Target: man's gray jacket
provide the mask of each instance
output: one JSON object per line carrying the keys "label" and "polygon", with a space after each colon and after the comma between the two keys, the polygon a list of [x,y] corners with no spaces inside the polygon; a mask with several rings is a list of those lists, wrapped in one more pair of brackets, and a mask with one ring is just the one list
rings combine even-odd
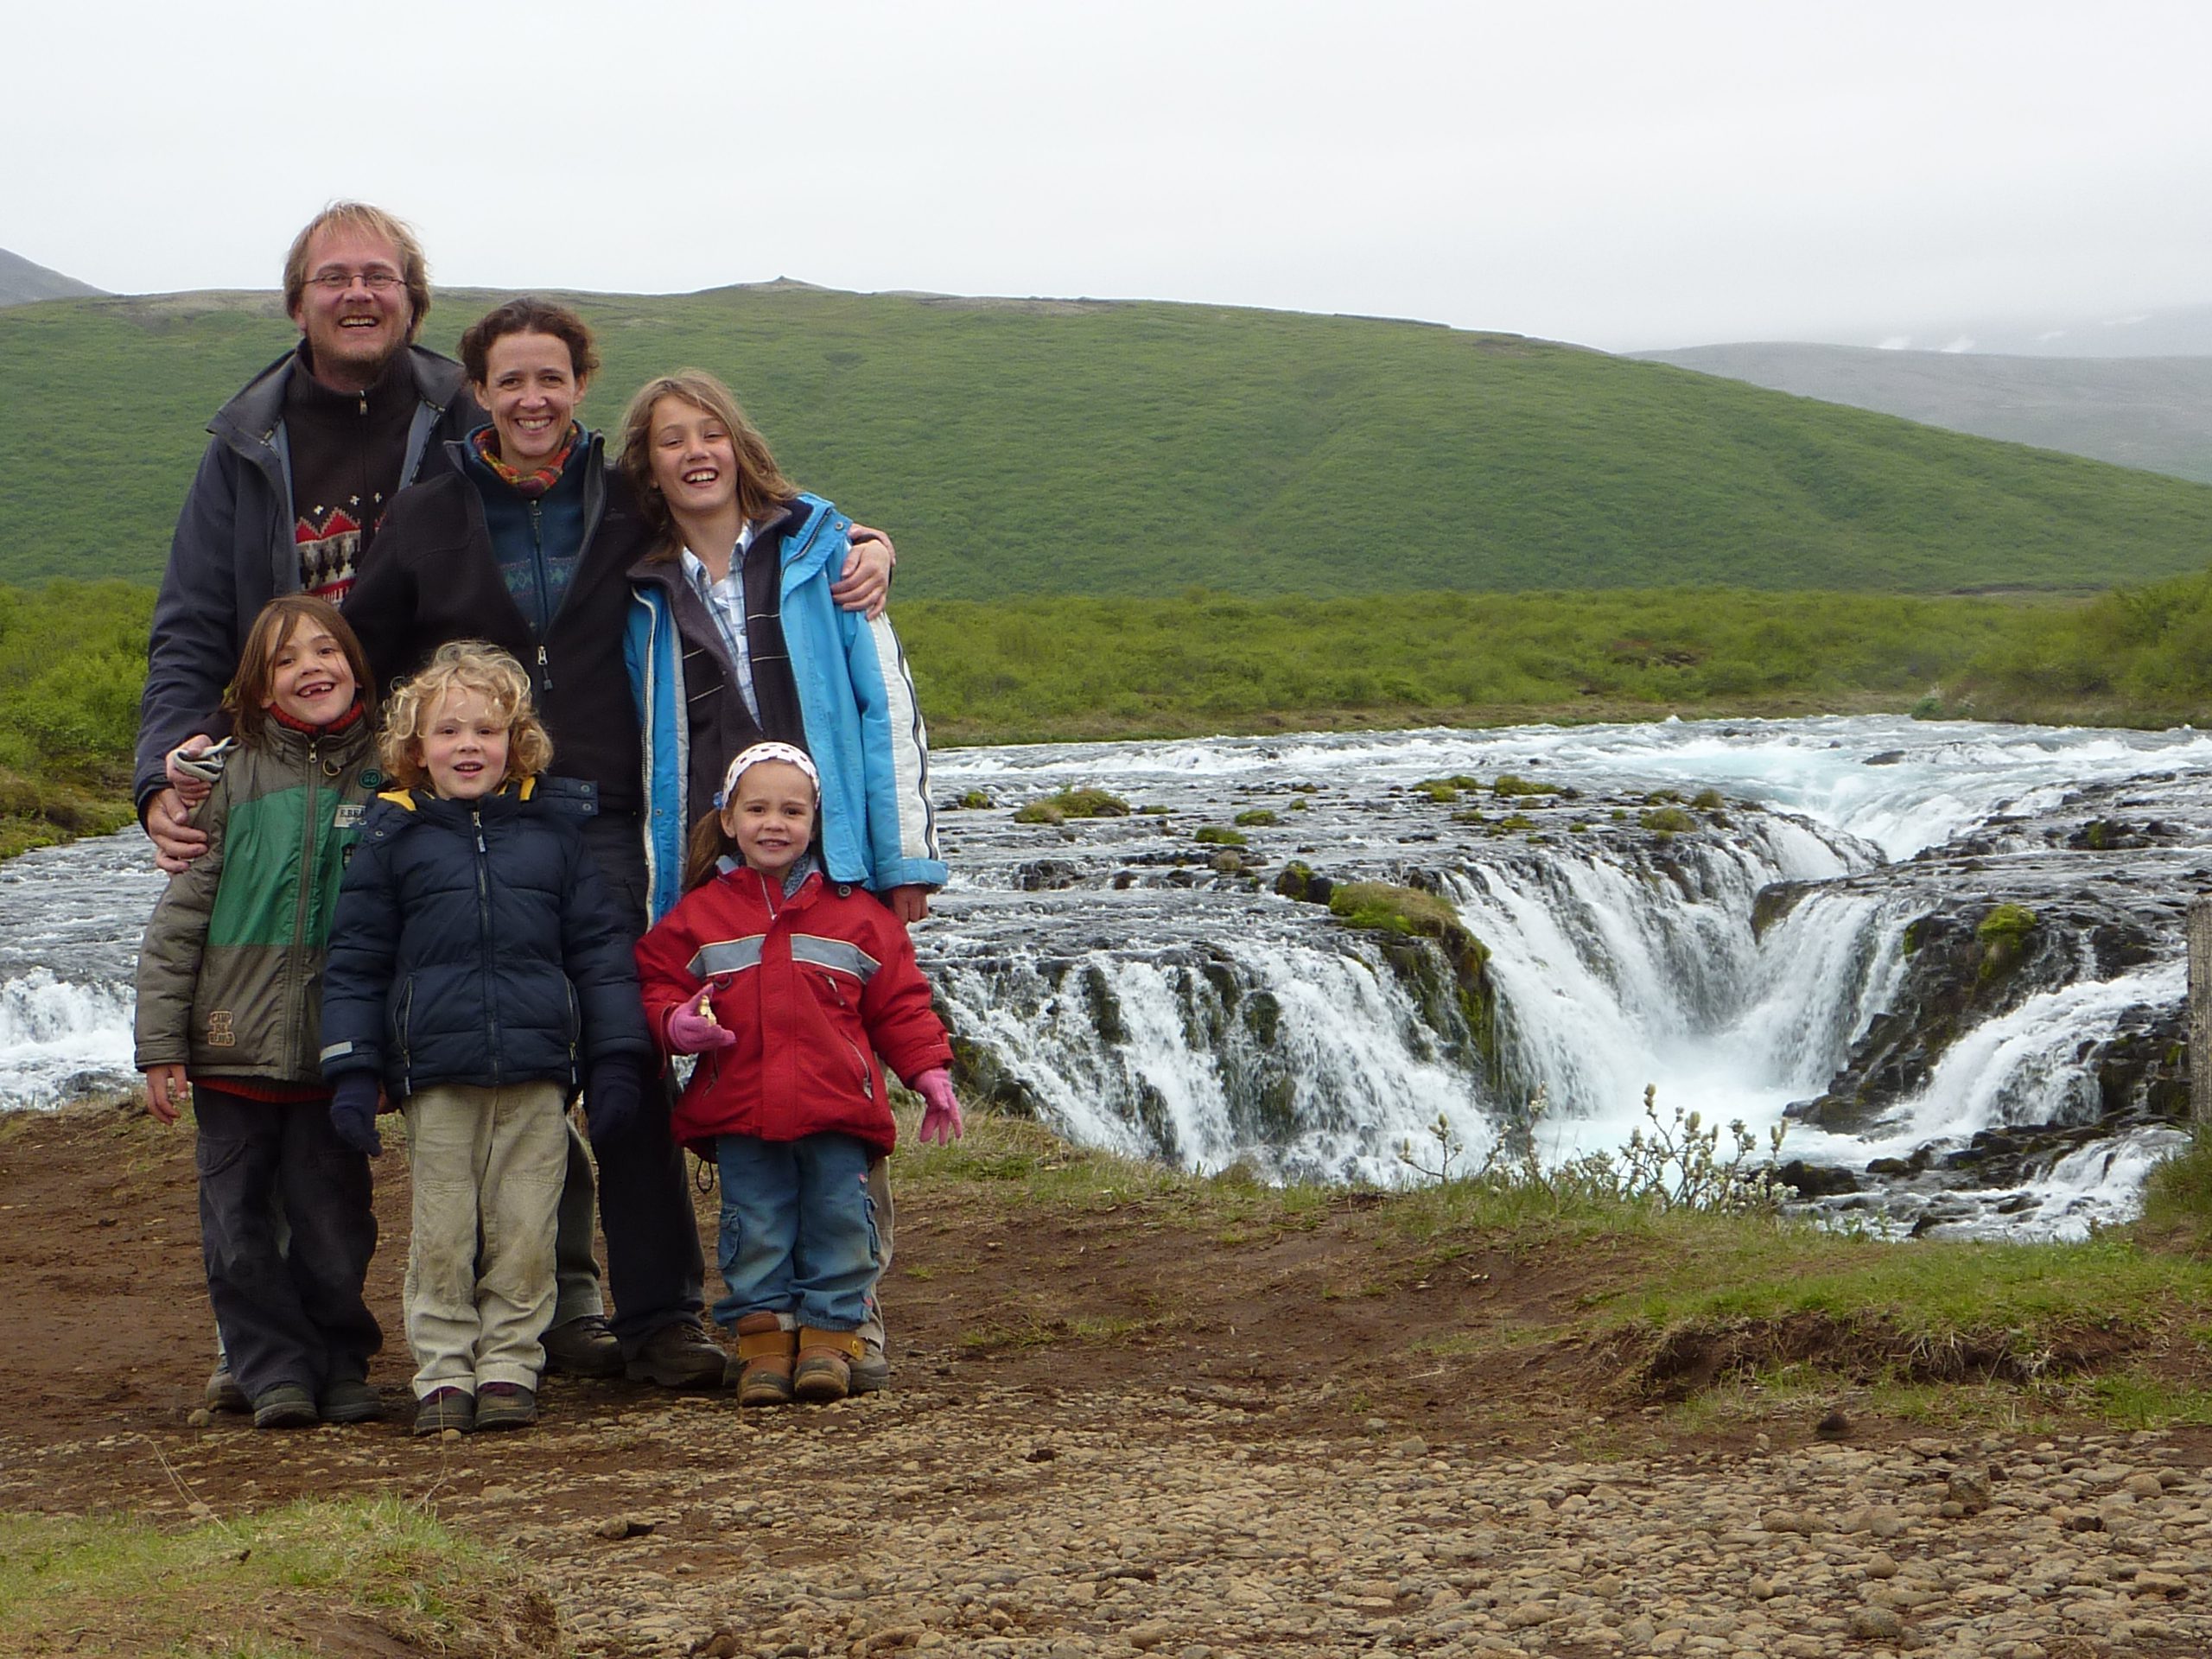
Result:
{"label": "man's gray jacket", "polygon": [[[289,377],[302,368],[296,348],[267,367],[219,410],[207,427],[212,435],[179,518],[153,618],[134,770],[134,795],[142,821],[151,797],[164,786],[167,753],[195,732],[220,736],[228,728],[219,705],[253,620],[271,598],[302,588],[289,455],[283,421]],[[400,485],[414,482],[424,457],[483,418],[457,363],[420,346],[409,346],[419,403],[409,429]]]}

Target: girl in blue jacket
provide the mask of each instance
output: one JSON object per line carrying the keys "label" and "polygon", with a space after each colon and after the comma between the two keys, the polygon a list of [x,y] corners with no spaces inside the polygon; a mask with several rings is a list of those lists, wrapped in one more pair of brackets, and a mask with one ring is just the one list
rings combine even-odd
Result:
{"label": "girl in blue jacket", "polygon": [[645,1063],[651,1055],[626,928],[585,846],[580,822],[593,808],[590,791],[540,777],[551,747],[531,709],[525,671],[497,648],[468,640],[442,646],[426,670],[393,691],[381,753],[387,771],[404,785],[372,808],[340,896],[325,982],[323,1071],[334,1088],[331,1117],[342,1137],[372,1155],[381,1149],[374,1122],[380,1090],[399,1103],[406,1121],[413,1185],[412,1232],[404,1292],[405,1327],[417,1363],[416,1433],[518,1427],[536,1420],[543,1334],[554,1310],[556,1213],[567,1156],[564,1109],[584,1082],[594,1141],[620,1134],[638,1116]]}

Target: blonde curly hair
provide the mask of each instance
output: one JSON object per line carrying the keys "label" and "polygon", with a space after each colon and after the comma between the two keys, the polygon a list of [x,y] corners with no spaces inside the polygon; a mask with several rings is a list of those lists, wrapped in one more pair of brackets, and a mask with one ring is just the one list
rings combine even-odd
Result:
{"label": "blonde curly hair", "polygon": [[554,753],[550,739],[535,714],[528,672],[508,652],[481,640],[459,640],[442,645],[423,670],[392,688],[388,699],[386,721],[378,740],[379,757],[387,772],[404,788],[422,787],[427,779],[421,739],[435,709],[448,691],[471,691],[487,702],[508,727],[508,753],[502,783],[516,782],[544,771]]}

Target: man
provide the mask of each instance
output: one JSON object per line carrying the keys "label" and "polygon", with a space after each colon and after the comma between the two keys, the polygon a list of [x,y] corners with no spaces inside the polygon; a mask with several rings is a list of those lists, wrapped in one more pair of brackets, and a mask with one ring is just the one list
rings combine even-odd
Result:
{"label": "man", "polygon": [[457,364],[414,345],[430,302],[425,260],[410,231],[390,215],[359,203],[338,203],[320,214],[296,238],[284,267],[284,303],[301,335],[299,345],[257,376],[210,421],[211,438],[181,515],[153,619],[135,767],[134,794],[161,868],[174,874],[207,846],[205,835],[184,821],[188,805],[168,772],[171,752],[221,730],[220,698],[253,617],[276,594],[308,590],[341,602],[388,500],[415,477],[435,443],[481,421]]}
{"label": "man", "polygon": [[[301,341],[226,403],[208,426],[213,435],[181,514],[153,619],[134,777],[135,798],[161,868],[175,873],[207,848],[187,815],[204,791],[172,761],[175,751],[202,749],[222,728],[219,702],[253,617],[274,594],[305,589],[341,601],[392,497],[441,456],[440,444],[484,421],[458,364],[414,344],[430,302],[426,262],[412,232],[393,217],[364,203],[339,202],[318,215],[296,237],[284,264],[284,300]],[[688,1230],[689,1261],[634,1240],[668,1234],[637,1210],[690,1209],[680,1160],[672,1148],[638,1148],[625,1164],[649,1163],[651,1178],[626,1177],[623,1200],[602,1217],[626,1284],[650,1287],[617,1312],[625,1340],[607,1323],[591,1247],[592,1170],[572,1125],[568,1180],[562,1197],[557,1305],[544,1340],[550,1368],[684,1387],[720,1387],[725,1357],[700,1324],[704,1274],[695,1227]],[[245,1408],[226,1365],[219,1365],[207,1389],[211,1408]]]}

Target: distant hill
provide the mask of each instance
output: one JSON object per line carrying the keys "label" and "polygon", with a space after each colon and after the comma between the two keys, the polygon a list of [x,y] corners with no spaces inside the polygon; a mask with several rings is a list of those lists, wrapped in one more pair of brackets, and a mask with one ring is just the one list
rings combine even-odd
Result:
{"label": "distant hill", "polygon": [[105,291],[41,266],[4,250],[0,250],[0,308],[50,299],[101,296]]}
{"label": "distant hill", "polygon": [[1794,343],[1745,343],[1643,353],[1637,356],[1804,397],[1878,411],[1957,431],[2050,448],[2212,483],[2212,355],[2096,359],[1885,350]]}
{"label": "distant hill", "polygon": [[[600,331],[606,366],[586,412],[607,425],[647,373],[696,362],[733,382],[793,475],[899,538],[902,596],[986,599],[1027,593],[1178,594],[1196,585],[1247,595],[1709,584],[1910,591],[2090,588],[2201,568],[2212,547],[2212,487],[2014,446],[1562,345],[1415,324],[1184,305],[858,296],[784,283],[678,296],[571,296]],[[98,573],[153,578],[214,408],[293,338],[273,294],[71,300],[0,311],[0,406],[22,412],[0,458],[0,581]],[[442,293],[424,337],[442,349],[495,296]]]}
{"label": "distant hill", "polygon": [[[2039,357],[2092,358],[2194,356],[2212,355],[2212,303],[2085,315],[2049,315],[2039,319],[2005,318],[1955,319],[1904,330],[1904,344],[1919,349]],[[1885,340],[1868,343],[1887,345],[1897,342]]]}

